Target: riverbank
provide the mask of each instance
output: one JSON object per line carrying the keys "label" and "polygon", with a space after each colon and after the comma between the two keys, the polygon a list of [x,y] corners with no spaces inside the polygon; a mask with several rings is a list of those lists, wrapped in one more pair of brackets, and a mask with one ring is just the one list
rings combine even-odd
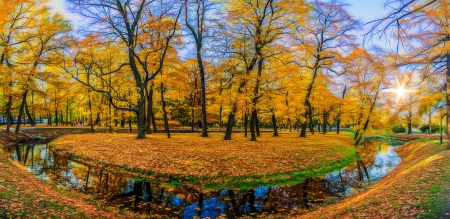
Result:
{"label": "riverbank", "polygon": [[369,187],[363,192],[336,204],[328,206],[298,217],[299,218],[446,218],[450,217],[450,212],[445,207],[449,203],[450,179],[450,150],[446,150],[446,142],[439,144],[437,140],[430,140],[420,139],[408,143],[396,149],[397,153],[402,157],[402,163],[378,183]]}
{"label": "riverbank", "polygon": [[[41,182],[31,175],[24,169],[14,162],[10,161],[9,156],[4,150],[0,149],[0,218],[127,218],[114,212],[116,210],[99,205],[101,204],[96,205],[92,202],[85,201],[83,196],[79,193],[61,188],[57,191],[49,186]],[[2,131],[0,134],[0,146],[5,146],[14,144],[18,142],[29,142],[34,140],[34,133],[22,133],[18,135],[13,134],[7,135]],[[68,132],[66,131],[62,132],[55,130],[48,133],[40,132],[39,134],[48,138],[55,137]]]}
{"label": "riverbank", "polygon": [[176,134],[169,139],[163,134],[153,134],[142,140],[136,140],[134,134],[91,134],[62,136],[49,144],[59,152],[76,158],[95,166],[120,168],[135,173],[154,181],[159,180],[173,185],[184,184],[205,189],[238,188],[242,189],[264,185],[271,185],[294,184],[312,176],[320,176],[339,169],[352,163],[356,154],[352,139],[349,135],[343,134],[314,135],[307,138],[299,138],[297,133],[283,134],[279,137],[273,137],[269,134],[263,134],[256,142],[252,142],[240,135],[235,135],[232,141],[224,141],[221,134],[211,133],[209,138],[202,138],[188,134]]}

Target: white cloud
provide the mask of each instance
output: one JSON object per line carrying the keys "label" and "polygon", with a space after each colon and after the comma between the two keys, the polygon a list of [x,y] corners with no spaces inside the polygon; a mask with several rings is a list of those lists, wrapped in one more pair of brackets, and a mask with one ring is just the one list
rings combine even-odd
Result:
{"label": "white cloud", "polygon": [[47,0],[49,1],[45,4],[51,9],[49,10],[53,13],[57,13],[61,15],[73,25],[76,26],[77,22],[76,15],[73,14],[69,12],[67,8],[66,9],[64,0]]}

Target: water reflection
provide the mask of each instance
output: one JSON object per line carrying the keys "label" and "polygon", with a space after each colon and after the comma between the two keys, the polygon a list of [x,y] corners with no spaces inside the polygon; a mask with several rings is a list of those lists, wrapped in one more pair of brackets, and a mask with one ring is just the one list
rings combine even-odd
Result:
{"label": "water reflection", "polygon": [[358,150],[362,160],[355,162],[355,166],[350,166],[329,174],[322,178],[310,178],[296,185],[284,186],[263,186],[247,190],[238,190],[224,189],[212,192],[204,192],[185,187],[166,187],[159,184],[142,181],[131,176],[110,172],[100,168],[93,167],[55,153],[46,145],[24,145],[10,148],[13,159],[18,161],[39,178],[55,185],[60,185],[92,195],[94,199],[105,201],[113,205],[156,217],[160,216],[181,218],[204,217],[216,218],[222,215],[232,218],[248,215],[302,213],[327,202],[335,197],[343,198],[360,191],[369,183],[373,183],[380,179],[400,163],[400,158],[386,142],[373,141],[360,146]]}

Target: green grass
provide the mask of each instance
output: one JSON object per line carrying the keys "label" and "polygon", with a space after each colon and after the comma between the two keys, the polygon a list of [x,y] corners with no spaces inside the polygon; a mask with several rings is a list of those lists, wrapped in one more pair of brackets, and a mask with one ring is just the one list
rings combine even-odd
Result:
{"label": "green grass", "polygon": [[[429,198],[425,207],[426,213],[425,213],[420,217],[423,218],[436,219],[441,218],[445,209],[450,193],[449,191],[447,191],[444,185],[449,183],[450,181],[450,176],[447,176],[437,185],[431,187],[428,192],[429,192]],[[450,168],[447,167],[447,173]]]}
{"label": "green grass", "polygon": [[322,163],[309,167],[306,169],[292,172],[264,174],[260,175],[251,175],[236,177],[230,177],[218,176],[220,177],[195,176],[191,175],[187,176],[182,176],[166,174],[162,174],[149,170],[145,170],[137,168],[129,168],[125,166],[118,167],[128,171],[147,175],[150,182],[157,183],[164,183],[170,186],[181,186],[187,184],[199,187],[205,189],[213,189],[215,190],[225,188],[236,188],[243,189],[254,188],[259,186],[286,185],[291,185],[299,183],[310,177],[319,177],[331,172],[337,171],[346,166],[352,165],[355,159],[357,159],[357,155],[356,151],[349,151],[344,159],[334,161],[326,163]]}

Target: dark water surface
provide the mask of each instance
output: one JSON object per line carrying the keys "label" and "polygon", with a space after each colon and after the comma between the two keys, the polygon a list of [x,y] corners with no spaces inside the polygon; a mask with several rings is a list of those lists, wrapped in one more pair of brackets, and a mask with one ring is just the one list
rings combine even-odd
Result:
{"label": "dark water surface", "polygon": [[310,178],[296,185],[282,186],[263,186],[247,190],[238,190],[224,189],[212,192],[202,192],[186,187],[166,187],[161,185],[140,180],[131,176],[112,172],[99,168],[86,165],[56,153],[45,144],[31,145],[20,145],[10,148],[12,158],[20,163],[38,178],[53,185],[64,186],[85,193],[91,194],[95,200],[104,201],[121,208],[125,208],[155,217],[191,218],[197,216],[215,218],[221,215],[231,218],[247,215],[263,216],[269,214],[277,214],[302,213],[319,206],[328,204],[334,201],[342,199],[364,190],[366,186],[379,180],[396,167],[401,161],[400,157],[393,151],[393,147],[382,141],[373,141],[359,146],[358,152],[362,160],[337,172],[330,173],[321,178]]}

